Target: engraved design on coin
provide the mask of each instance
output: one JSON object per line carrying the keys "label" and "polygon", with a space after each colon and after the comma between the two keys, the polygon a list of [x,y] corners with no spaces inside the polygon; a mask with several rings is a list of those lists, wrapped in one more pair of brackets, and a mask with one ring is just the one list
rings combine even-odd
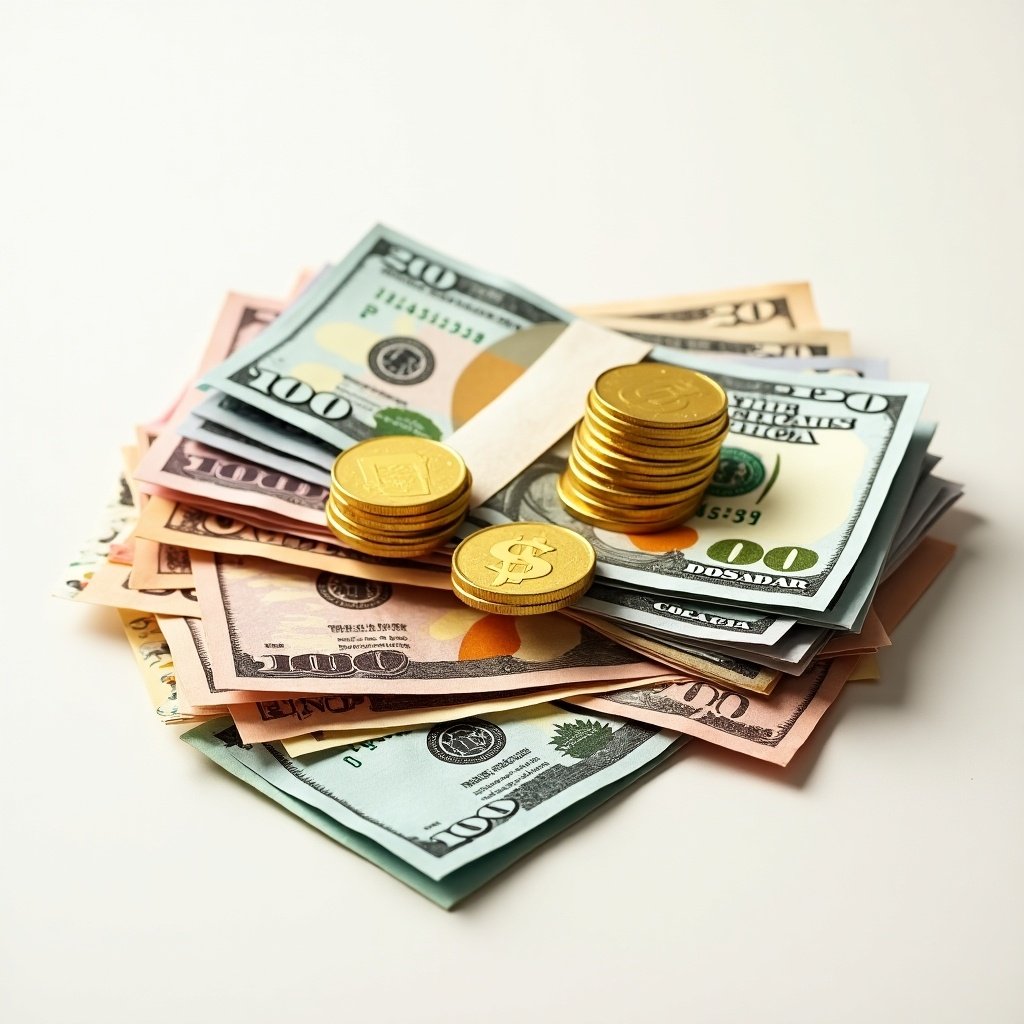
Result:
{"label": "engraved design on coin", "polygon": [[490,549],[490,555],[498,560],[498,564],[488,564],[484,567],[498,573],[491,586],[502,586],[507,583],[520,584],[528,579],[538,579],[550,574],[554,567],[551,562],[538,556],[554,552],[556,548],[546,544],[543,538],[537,537],[525,542],[522,536],[513,539],[495,543]]}
{"label": "engraved design on coin", "polygon": [[756,454],[737,448],[723,447],[720,452],[719,463],[711,483],[707,489],[707,494],[718,497],[734,497],[756,490],[764,481],[766,474],[764,463]]}
{"label": "engraved design on coin", "polygon": [[363,580],[342,576],[329,572],[321,572],[317,579],[316,588],[322,598],[339,607],[350,609],[370,609],[385,603],[392,595],[392,589],[389,584],[368,580]]}
{"label": "engraved design on coin", "polygon": [[413,453],[402,453],[398,454],[384,454],[358,459],[359,470],[368,487],[374,488],[384,495],[397,497],[417,495],[427,495],[431,493],[426,460],[420,455]]}
{"label": "engraved design on coin", "polygon": [[477,718],[467,718],[459,721],[440,724],[433,727],[427,735],[427,749],[436,759],[453,764],[474,764],[490,759],[501,751],[506,743],[505,733],[498,727],[487,721]]}
{"label": "engraved design on coin", "polygon": [[368,357],[369,368],[377,377],[389,383],[400,385],[410,385],[419,383],[429,378],[435,369],[435,360],[432,352],[423,342],[411,337],[395,336],[378,341],[370,350]]}
{"label": "engraved design on coin", "polygon": [[641,412],[647,409],[663,413],[681,411],[689,407],[692,398],[702,395],[702,389],[690,381],[670,381],[666,380],[652,383],[625,383],[617,392],[620,399],[627,407]]}

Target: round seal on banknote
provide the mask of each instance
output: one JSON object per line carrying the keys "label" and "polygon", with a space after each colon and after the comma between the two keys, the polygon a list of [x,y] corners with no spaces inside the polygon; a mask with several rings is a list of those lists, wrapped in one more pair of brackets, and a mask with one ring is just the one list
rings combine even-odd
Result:
{"label": "round seal on banknote", "polygon": [[316,585],[318,593],[327,601],[339,607],[358,610],[374,608],[386,602],[392,596],[392,589],[389,584],[370,580],[362,580],[323,571],[318,577]]}
{"label": "round seal on banknote", "polygon": [[506,745],[506,736],[500,728],[490,722],[477,718],[468,718],[457,721],[439,724],[430,730],[427,737],[427,749],[436,758],[447,763],[463,765],[483,762],[498,754]]}
{"label": "round seal on banknote", "polygon": [[435,367],[435,360],[432,352],[423,342],[411,337],[395,336],[380,340],[370,350],[368,356],[368,365],[372,372],[381,379],[391,384],[410,385],[419,383],[430,377]]}
{"label": "round seal on banknote", "polygon": [[765,480],[766,472],[764,464],[757,455],[739,448],[723,447],[720,452],[718,466],[706,493],[718,497],[733,497],[748,493],[758,488]]}

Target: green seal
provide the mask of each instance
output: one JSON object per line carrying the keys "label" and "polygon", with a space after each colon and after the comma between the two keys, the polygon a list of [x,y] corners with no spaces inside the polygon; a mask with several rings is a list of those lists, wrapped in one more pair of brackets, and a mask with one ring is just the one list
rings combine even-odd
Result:
{"label": "green seal", "polygon": [[587,758],[597,753],[609,744],[613,738],[613,732],[611,726],[591,720],[578,719],[573,723],[555,725],[555,738],[548,742],[562,753],[578,759]]}
{"label": "green seal", "polygon": [[718,467],[706,493],[718,497],[731,497],[746,494],[757,489],[765,481],[766,473],[764,464],[757,455],[742,449],[730,447],[723,447],[720,452]]}
{"label": "green seal", "polygon": [[441,431],[429,418],[421,414],[407,409],[395,408],[387,408],[378,411],[375,415],[375,432],[376,436],[393,435],[412,435],[437,441],[441,441]]}

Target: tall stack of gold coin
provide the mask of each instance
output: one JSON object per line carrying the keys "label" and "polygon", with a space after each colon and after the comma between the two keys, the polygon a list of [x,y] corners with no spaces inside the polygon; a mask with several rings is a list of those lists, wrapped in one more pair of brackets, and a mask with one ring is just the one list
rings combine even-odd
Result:
{"label": "tall stack of gold coin", "polygon": [[580,521],[611,531],[634,533],[656,532],[676,525],[694,515],[717,468],[719,451],[729,429],[727,397],[716,381],[701,373],[665,364],[643,363],[611,369],[600,376],[589,393],[585,414],[575,430],[567,468],[558,483],[559,497],[569,512]]}
{"label": "tall stack of gold coin", "polygon": [[327,524],[343,546],[380,557],[406,558],[427,554],[453,536],[468,510],[471,476],[461,456],[452,449],[436,441],[410,436],[390,436],[368,439],[341,453],[333,465],[330,493],[326,507]]}

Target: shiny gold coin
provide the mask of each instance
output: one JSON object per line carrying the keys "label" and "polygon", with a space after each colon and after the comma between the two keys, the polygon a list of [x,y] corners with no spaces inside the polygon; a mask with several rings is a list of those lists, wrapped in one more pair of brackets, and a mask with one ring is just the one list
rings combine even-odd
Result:
{"label": "shiny gold coin", "polygon": [[574,507],[582,508],[590,514],[608,520],[632,524],[651,522],[671,522],[697,499],[645,507],[624,507],[592,497],[581,490],[570,473],[566,472],[559,477],[557,488],[559,496],[568,506],[567,496]]}
{"label": "shiny gold coin", "polygon": [[464,518],[469,506],[469,494],[468,490],[455,502],[433,513],[416,515],[384,516],[367,512],[344,501],[333,488],[328,500],[344,518],[380,531],[399,533],[410,533],[423,532],[440,529]]}
{"label": "shiny gold coin", "polygon": [[723,389],[713,380],[704,374],[674,366],[647,362],[619,367],[606,371],[599,376],[592,390],[595,404],[612,415],[629,423],[672,426],[699,425],[715,420],[727,407],[727,397]]}
{"label": "shiny gold coin", "polygon": [[343,523],[328,509],[327,520],[329,527],[342,546],[386,558],[409,558],[427,554],[435,550],[454,534],[456,527],[439,536],[434,537],[428,542],[413,544],[398,544],[393,539],[383,542],[372,540],[355,532]]}
{"label": "shiny gold coin", "polygon": [[632,424],[608,413],[595,404],[592,391],[588,397],[585,412],[586,417],[592,420],[606,433],[624,436],[641,443],[656,445],[684,444],[699,443],[717,435],[729,420],[727,410],[705,424],[666,428]]}
{"label": "shiny gold coin", "polygon": [[645,493],[662,493],[687,489],[705,479],[710,480],[716,471],[718,463],[717,457],[706,464],[701,470],[672,477],[648,477],[622,471],[611,471],[594,462],[582,451],[574,446],[570,452],[568,463],[576,474],[585,476],[599,484]]}
{"label": "shiny gold coin", "polygon": [[337,493],[350,505],[378,514],[417,514],[433,512],[448,504],[466,488],[469,475],[465,463],[456,451],[438,442],[414,436],[385,436],[362,441],[339,455],[332,470],[332,482]]}
{"label": "shiny gold coin", "polygon": [[687,482],[686,485],[667,490],[644,490],[636,488],[625,482],[598,478],[586,472],[571,456],[566,469],[571,473],[579,490],[609,504],[630,507],[640,507],[679,503],[703,492],[709,484],[713,474],[709,473],[702,477]]}
{"label": "shiny gold coin", "polygon": [[596,563],[594,550],[587,540],[567,528],[546,523],[522,522],[488,527],[473,534],[459,544],[452,557],[453,578],[464,590],[484,600],[496,602],[536,603],[558,600],[590,585]]}
{"label": "shiny gold coin", "polygon": [[382,529],[345,515],[334,503],[328,503],[327,510],[328,519],[350,533],[376,543],[388,543],[399,547],[406,546],[421,547],[426,544],[432,544],[436,546],[457,530],[464,517],[459,517],[449,523],[427,530],[397,532],[392,528]]}
{"label": "shiny gold coin", "polygon": [[673,459],[652,459],[633,451],[626,451],[604,437],[583,420],[577,426],[574,437],[574,443],[596,460],[611,469],[633,472],[637,475],[664,476],[677,476],[696,471],[718,457],[720,445],[690,449],[676,453]]}
{"label": "shiny gold coin", "polygon": [[701,443],[669,445],[650,445],[622,435],[610,434],[588,417],[582,421],[583,432],[610,450],[650,461],[662,462],[690,461],[708,457],[719,449],[727,434],[728,427]]}
{"label": "shiny gold coin", "polygon": [[473,609],[490,614],[510,616],[522,616],[551,613],[572,605],[582,595],[583,591],[555,600],[539,603],[502,603],[482,599],[462,588],[453,577],[452,586],[453,594],[462,602]]}
{"label": "shiny gold coin", "polygon": [[585,503],[578,500],[572,492],[564,490],[559,480],[558,494],[567,511],[577,519],[594,527],[612,532],[639,534],[647,534],[660,532],[676,526],[692,516],[700,506],[699,501],[663,520],[643,523],[624,522],[618,519],[610,518],[595,511]]}

